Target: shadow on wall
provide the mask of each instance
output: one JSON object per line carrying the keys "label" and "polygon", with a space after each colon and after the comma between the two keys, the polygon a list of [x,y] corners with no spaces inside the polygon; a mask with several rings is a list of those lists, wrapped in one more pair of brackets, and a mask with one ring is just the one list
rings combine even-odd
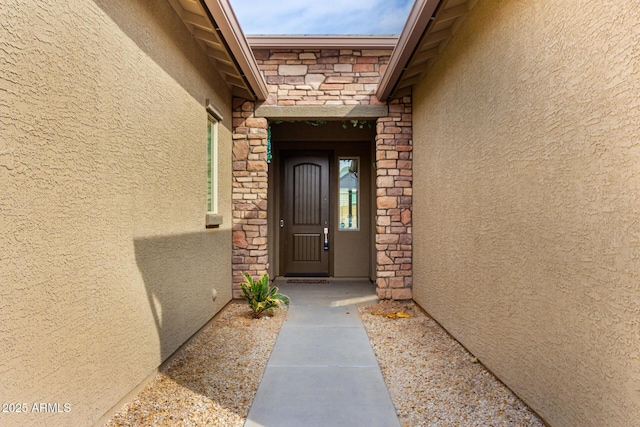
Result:
{"label": "shadow on wall", "polygon": [[151,311],[153,315],[159,339],[161,361],[164,361],[207,322],[223,307],[230,298],[219,295],[214,302],[213,288],[230,287],[230,273],[227,281],[223,279],[231,269],[231,252],[224,249],[231,246],[231,230],[216,230],[197,233],[169,236],[134,239],[136,261],[143,278]]}
{"label": "shadow on wall", "polygon": [[[180,346],[210,320],[231,298],[231,230],[210,230],[206,232],[174,236],[134,239],[136,261],[144,281],[149,303],[159,338],[160,352],[163,361],[173,354]],[[222,407],[232,417],[242,418],[247,402],[239,401],[229,382],[229,373],[239,378],[236,384],[240,384],[244,368],[241,358],[255,350],[254,342],[261,339],[261,329],[253,328],[253,339],[242,340],[222,339],[220,333],[224,326],[218,328],[206,327],[188,345],[193,349],[189,352],[181,351],[162,371],[163,375],[198,395],[185,401],[173,400],[166,402],[167,413],[159,417],[169,417],[173,408],[198,405],[204,411],[213,406]],[[234,333],[238,331],[238,324],[252,322],[251,312],[247,307],[246,314],[227,319],[227,323]],[[142,408],[154,412],[155,401],[143,399]],[[218,288],[218,295],[214,302],[212,292],[214,285]],[[172,387],[165,380],[159,387]],[[223,331],[223,336],[228,336],[229,330]],[[218,373],[223,371],[228,373],[223,376]],[[220,355],[235,355],[230,357]]]}

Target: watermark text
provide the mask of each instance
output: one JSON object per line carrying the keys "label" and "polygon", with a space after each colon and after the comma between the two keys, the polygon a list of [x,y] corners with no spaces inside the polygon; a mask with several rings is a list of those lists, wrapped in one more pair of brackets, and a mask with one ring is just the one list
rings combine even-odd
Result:
{"label": "watermark text", "polygon": [[13,403],[0,403],[0,413],[69,413],[72,409],[70,403],[49,402],[27,403],[11,402]]}

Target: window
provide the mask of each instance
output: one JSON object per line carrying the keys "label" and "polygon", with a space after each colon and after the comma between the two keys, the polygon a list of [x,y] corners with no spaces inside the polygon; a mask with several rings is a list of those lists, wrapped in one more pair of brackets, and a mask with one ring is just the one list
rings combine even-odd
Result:
{"label": "window", "polygon": [[218,154],[218,123],[222,120],[222,116],[216,108],[208,102],[207,105],[208,120],[207,129],[207,206],[206,227],[218,227],[222,222],[222,216],[218,214],[218,172],[217,168]]}
{"label": "window", "polygon": [[359,230],[359,225],[358,207],[359,205],[359,176],[358,172],[359,162],[359,158],[340,158],[339,161],[339,219],[339,230]]}
{"label": "window", "polygon": [[217,128],[218,124],[216,120],[209,115],[207,133],[207,159],[208,169],[207,174],[208,183],[207,206],[207,211],[217,213],[217,168],[215,163],[217,159]]}

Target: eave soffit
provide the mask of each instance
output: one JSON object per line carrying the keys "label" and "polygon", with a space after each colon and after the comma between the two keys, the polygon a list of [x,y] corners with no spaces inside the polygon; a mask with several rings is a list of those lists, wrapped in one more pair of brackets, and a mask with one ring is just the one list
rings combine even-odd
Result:
{"label": "eave soffit", "polygon": [[421,81],[478,0],[416,0],[400,36],[245,36],[227,0],[168,0],[172,6],[227,84],[231,87],[234,96],[260,101],[265,100],[268,94],[266,84],[253,55],[252,48],[349,49],[393,49],[388,68],[382,77],[377,93],[379,99],[397,98],[411,93],[412,86]]}
{"label": "eave soffit", "polygon": [[396,46],[391,56],[387,70],[382,77],[376,96],[381,100],[400,97],[411,94],[412,87],[423,79],[430,68],[444,49],[478,0],[416,0]]}
{"label": "eave soffit", "polygon": [[230,5],[227,0],[167,0],[171,5],[228,86],[231,88],[233,95],[244,99],[261,101],[265,100],[268,94],[266,84],[260,72],[253,54]]}

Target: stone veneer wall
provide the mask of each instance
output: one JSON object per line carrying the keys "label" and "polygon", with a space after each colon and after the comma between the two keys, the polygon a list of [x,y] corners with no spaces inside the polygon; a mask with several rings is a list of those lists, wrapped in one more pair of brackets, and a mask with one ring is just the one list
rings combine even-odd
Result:
{"label": "stone veneer wall", "polygon": [[255,103],[236,98],[233,103],[233,179],[232,190],[233,242],[232,259],[233,281],[233,298],[241,296],[240,284],[243,280],[243,273],[248,273],[255,277],[267,272],[267,192],[268,188],[267,135],[268,121],[264,118],[256,118],[254,113]]}
{"label": "stone veneer wall", "polygon": [[[291,49],[255,49],[254,54],[268,84],[269,96],[263,105],[285,106],[344,105],[385,105],[375,95],[381,75],[386,69],[391,50],[357,49],[319,49],[313,50]],[[378,293],[381,298],[411,299],[411,175],[411,98],[403,98],[389,102],[389,117],[378,118],[376,145],[377,189],[376,247],[379,252],[377,257]],[[234,296],[240,296],[239,286],[244,272],[257,276],[267,271],[268,254],[267,249],[267,119],[256,117],[255,109],[261,105],[236,98],[234,102],[233,122],[234,130],[233,165],[233,270]]]}
{"label": "stone veneer wall", "polygon": [[329,49],[307,50],[270,50],[260,49],[254,51],[257,62],[266,79],[270,95],[266,101],[266,105],[294,106],[313,105],[359,105],[382,104],[375,95],[381,75],[386,69],[391,50],[345,50]]}
{"label": "stone veneer wall", "polygon": [[377,294],[382,299],[392,299],[399,300],[412,298],[412,141],[412,113],[411,96],[389,101],[389,116],[378,119],[376,141],[376,209],[377,289]]}

